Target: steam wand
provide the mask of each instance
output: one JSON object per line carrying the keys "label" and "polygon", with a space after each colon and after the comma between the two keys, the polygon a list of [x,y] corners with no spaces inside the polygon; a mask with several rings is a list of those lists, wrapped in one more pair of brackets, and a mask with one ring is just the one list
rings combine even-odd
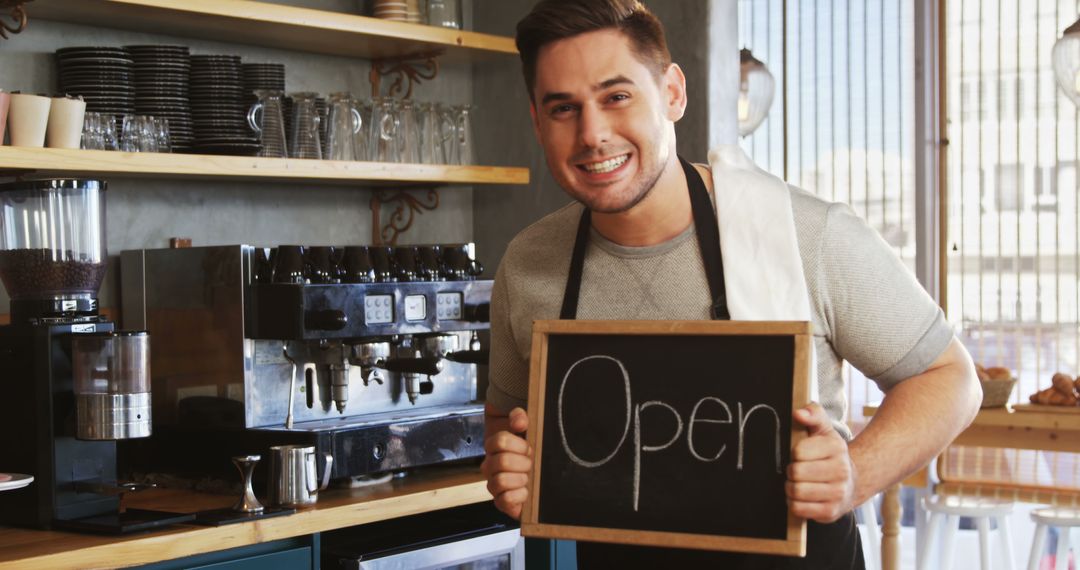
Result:
{"label": "steam wand", "polygon": [[289,397],[288,410],[285,422],[285,426],[288,430],[293,428],[293,411],[296,388],[296,376],[297,366],[295,361],[289,356],[287,351],[288,345],[288,341],[283,342],[283,356],[291,365],[291,375]]}

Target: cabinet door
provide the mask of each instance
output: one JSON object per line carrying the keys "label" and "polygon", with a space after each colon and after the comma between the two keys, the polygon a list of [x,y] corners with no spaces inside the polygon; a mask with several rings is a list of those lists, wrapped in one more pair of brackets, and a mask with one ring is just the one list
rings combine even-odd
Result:
{"label": "cabinet door", "polygon": [[313,570],[312,561],[312,550],[309,546],[284,551],[265,554],[205,565],[191,567],[192,570]]}

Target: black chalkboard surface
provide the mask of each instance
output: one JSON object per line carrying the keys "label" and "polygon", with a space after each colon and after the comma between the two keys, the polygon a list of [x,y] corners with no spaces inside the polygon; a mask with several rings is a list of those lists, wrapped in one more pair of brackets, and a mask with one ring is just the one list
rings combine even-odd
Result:
{"label": "black chalkboard surface", "polygon": [[793,422],[792,411],[808,403],[811,324],[802,322],[668,321],[572,321],[535,322],[530,380],[528,440],[536,452],[530,483],[530,497],[522,515],[522,533],[526,536],[805,556],[805,523],[787,512],[784,484],[792,446],[806,433]]}

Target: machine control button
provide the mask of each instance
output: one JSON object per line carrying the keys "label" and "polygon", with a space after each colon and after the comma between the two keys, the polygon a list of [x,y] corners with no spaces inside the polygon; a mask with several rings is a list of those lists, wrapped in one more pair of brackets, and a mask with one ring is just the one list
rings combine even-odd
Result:
{"label": "machine control button", "polygon": [[438,308],[437,315],[440,320],[463,320],[463,294],[460,292],[441,292],[437,294],[437,302]]}
{"label": "machine control button", "polygon": [[423,295],[410,295],[405,297],[405,320],[409,322],[423,321],[427,318],[426,305],[426,297]]}
{"label": "machine control button", "polygon": [[393,295],[369,295],[364,297],[364,321],[366,325],[379,324],[388,324],[394,322],[393,313]]}

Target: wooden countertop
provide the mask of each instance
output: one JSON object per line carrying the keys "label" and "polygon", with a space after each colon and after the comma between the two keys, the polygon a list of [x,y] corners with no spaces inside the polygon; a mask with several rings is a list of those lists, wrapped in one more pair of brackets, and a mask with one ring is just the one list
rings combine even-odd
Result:
{"label": "wooden countertop", "polygon": [[[466,467],[429,468],[386,483],[358,489],[332,489],[321,493],[317,506],[291,515],[216,527],[180,525],[164,530],[121,537],[0,527],[0,570],[14,569],[109,568],[133,566],[299,536],[489,500],[490,496],[478,467],[471,465]],[[125,503],[129,507],[148,508],[180,512],[192,512],[230,506],[237,498],[225,495],[214,495],[178,490],[150,490],[129,496]]]}

